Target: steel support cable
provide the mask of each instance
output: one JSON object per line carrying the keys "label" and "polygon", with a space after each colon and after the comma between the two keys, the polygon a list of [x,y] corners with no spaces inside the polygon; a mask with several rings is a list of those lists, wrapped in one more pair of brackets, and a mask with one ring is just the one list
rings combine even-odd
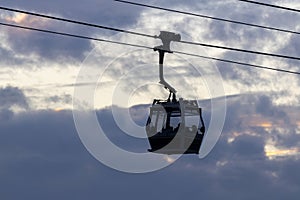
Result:
{"label": "steel support cable", "polygon": [[242,25],[248,26],[265,29],[282,32],[294,34],[300,34],[300,32],[284,29],[273,27],[255,24],[248,23],[244,22],[226,19],[222,18],[214,17],[206,15],[199,14],[183,11],[176,10],[174,9],[164,8],[162,7],[145,4],[128,1],[122,0],[113,0],[115,1],[123,3],[125,3],[138,6],[147,7],[149,8],[162,10],[172,12],[188,15],[193,16],[209,19],[225,22]]}
{"label": "steel support cable", "polygon": [[298,9],[291,8],[282,6],[278,6],[278,5],[271,4],[260,2],[248,0],[237,0],[239,1],[248,3],[260,5],[269,7],[273,7],[274,8],[286,10],[296,12],[300,12],[300,10]]}
{"label": "steel support cable", "polygon": [[25,26],[21,26],[17,25],[4,23],[0,22],[0,25],[5,26],[22,29],[47,33],[58,35],[67,36],[71,37],[76,38],[84,39],[97,41],[111,43],[123,45],[135,47],[137,47],[149,49],[153,49],[153,48],[142,45],[133,44],[121,42],[114,41],[105,39],[101,39],[92,37],[84,36],[75,34],[71,34],[67,33],[54,31],[43,29],[34,28]]}
{"label": "steel support cable", "polygon": [[213,60],[223,62],[235,64],[247,66],[257,68],[263,69],[276,71],[281,72],[293,74],[300,75],[300,72],[293,71],[281,69],[279,68],[275,68],[264,66],[252,64],[240,62],[239,61],[235,61],[231,60],[218,58],[207,56],[198,55],[198,54],[187,53],[179,51],[172,51],[175,53],[196,57],[200,57],[201,58]]}
{"label": "steel support cable", "polygon": [[287,59],[300,60],[300,57],[289,56],[285,55],[269,53],[256,51],[250,50],[241,49],[229,47],[217,45],[208,44],[204,43],[193,42],[187,41],[179,41],[179,43],[189,44],[193,45],[197,45],[206,47],[222,49],[226,50],[235,51],[246,53],[257,54],[267,56],[283,58]]}
{"label": "steel support cable", "polygon": [[[72,23],[95,27],[98,28],[106,29],[124,33],[142,36],[154,38],[158,38],[158,36],[155,36],[147,34],[130,31],[100,25],[92,24],[63,18],[55,17],[51,16],[42,14],[34,13],[26,11],[14,9],[3,7],[0,6],[0,9],[2,9],[14,12],[18,12],[22,13],[36,16],[46,18]],[[247,53],[258,54],[268,56],[284,58],[289,59],[300,60],[300,57],[296,57],[284,55],[262,52],[250,50],[241,49],[228,47],[216,45],[201,43],[197,42],[183,41],[179,41],[182,43],[194,45],[198,45],[207,47],[212,48],[216,48],[234,51],[242,52]]]}
{"label": "steel support cable", "polygon": [[14,12],[22,13],[25,14],[39,17],[46,18],[54,20],[62,21],[70,23],[82,25],[87,26],[104,29],[113,31],[126,33],[136,35],[153,38],[155,38],[155,36],[147,34],[136,32],[126,30],[122,29],[116,28],[100,25],[90,23],[86,22],[69,19],[58,17],[37,13],[26,11],[18,9],[14,9],[6,7],[0,6],[0,9],[9,11]]}
{"label": "steel support cable", "polygon": [[[84,36],[60,32],[48,30],[35,28],[10,24],[0,22],[0,25],[5,26],[33,31],[35,31],[52,34],[59,35],[76,38],[83,39],[98,41],[116,44],[123,45],[140,48],[149,49],[153,50],[155,48],[142,45],[132,44],[123,42],[119,42],[105,39],[101,39],[97,38]],[[276,71],[286,73],[300,75],[300,72],[286,70],[278,68],[274,68],[263,66],[246,63],[235,61],[224,59],[206,56],[204,56],[196,54],[188,53],[180,51],[172,51],[175,53],[185,55],[207,59],[218,61],[235,64],[241,65],[258,68],[263,69]]]}

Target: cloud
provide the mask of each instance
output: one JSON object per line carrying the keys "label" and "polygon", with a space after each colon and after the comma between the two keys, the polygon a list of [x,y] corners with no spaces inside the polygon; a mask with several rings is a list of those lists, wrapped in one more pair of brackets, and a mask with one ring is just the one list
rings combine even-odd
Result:
{"label": "cloud", "polygon": [[277,113],[276,111],[276,107],[273,106],[270,97],[264,95],[259,98],[257,103],[256,104],[256,113],[262,114],[264,116],[278,117],[282,117],[284,118],[286,117],[284,112]]}
{"label": "cloud", "polygon": [[63,2],[57,1],[51,1],[44,3],[35,0],[28,3],[20,2],[3,1],[3,6],[7,6],[15,8],[23,9],[40,13],[44,13],[48,14],[51,13],[73,19],[95,23],[103,24],[104,22],[106,25],[111,24],[112,26],[119,25],[126,26],[126,24],[132,24],[136,19],[142,9],[137,7],[133,7],[129,6],[125,7],[118,3],[112,1],[106,0],[99,0],[101,1],[94,0],[90,0],[86,1],[83,6],[81,1],[77,0],[73,1],[67,0]]}
{"label": "cloud", "polygon": [[[6,70],[11,70],[11,77],[19,77],[18,73],[28,77],[18,82],[14,80],[16,87],[9,86],[0,88],[0,153],[0,187],[4,190],[1,194],[4,199],[60,199],[105,198],[146,199],[163,198],[184,199],[189,198],[222,199],[297,199],[300,193],[298,172],[299,164],[299,95],[299,79],[291,76],[235,66],[222,63],[218,64],[225,84],[238,94],[227,100],[227,113],[225,126],[220,139],[213,151],[205,159],[199,160],[197,156],[184,156],[171,166],[154,173],[135,175],[121,173],[106,167],[93,158],[83,146],[76,132],[71,111],[63,109],[65,103],[70,103],[70,92],[65,92],[64,87],[54,90],[30,88],[33,92],[28,97],[20,88],[34,78],[55,83],[53,87],[57,85],[70,86],[82,84],[64,82],[67,76],[76,77],[74,67],[67,70],[66,66],[76,65],[95,44],[88,41],[82,41],[57,37],[34,33],[20,34],[7,29],[0,37],[1,41],[0,55]],[[52,14],[69,18],[156,34],[161,30],[175,30],[191,41],[202,41],[257,50],[271,51],[297,55],[297,37],[216,22],[164,12],[124,5],[109,1],[88,1],[84,3],[77,1],[51,1],[43,2],[35,0],[30,2],[3,1],[3,5]],[[199,1],[191,3],[183,2],[157,2],[163,5],[199,12],[251,22],[284,26],[290,28],[296,27],[297,20],[295,15],[272,11],[263,8],[255,9],[251,6],[225,2]],[[134,138],[124,134],[113,120],[110,107],[96,111],[98,118],[109,139],[122,148],[136,152],[145,152],[149,147],[147,141]],[[298,63],[288,61],[206,49],[207,55],[233,59],[267,65],[291,68]],[[110,81],[117,81],[134,66],[157,63],[157,55],[140,57],[136,52],[133,62],[126,57],[114,68],[110,68],[106,78]],[[46,21],[44,25],[48,28],[100,36],[113,34],[109,32]],[[94,65],[99,71],[99,64],[125,52],[123,48],[104,48],[110,45],[100,45],[101,61]],[[147,116],[144,105],[137,106],[130,110],[136,124],[143,125]],[[122,34],[113,38],[153,46],[160,42]],[[25,109],[29,107],[29,102],[37,96],[43,100],[26,112],[14,113],[15,106]],[[201,102],[206,125],[210,122],[209,101]],[[180,46],[173,47],[187,51],[202,53],[204,48]],[[143,77],[141,83],[154,77],[147,77],[147,70],[133,75]],[[144,87],[151,100],[158,92],[151,92],[151,87]],[[127,86],[137,84],[137,80],[128,78]],[[35,72],[46,65],[49,71]],[[22,70],[25,66],[33,66],[30,72]],[[107,94],[101,89],[99,101]],[[21,71],[12,70],[9,61]],[[6,78],[6,71],[1,71],[0,76]],[[117,113],[124,114],[124,108],[119,108]],[[206,63],[201,62],[206,70],[210,69]],[[20,18],[13,18],[17,22],[25,22]],[[51,110],[40,110],[41,105]],[[66,59],[57,60],[58,56]]]}
{"label": "cloud", "polygon": [[[89,0],[84,7],[80,1],[69,1],[59,2],[53,1],[42,4],[36,1],[26,4],[19,2],[4,2],[4,5],[37,12],[111,26],[157,35],[160,30],[168,30],[177,32],[182,34],[182,38],[186,40],[204,42],[249,49],[287,53],[293,51],[292,44],[297,44],[297,37],[270,31],[225,23],[162,11],[132,6],[110,1],[99,1]],[[133,49],[128,47],[116,47],[119,45],[111,45],[70,38],[31,32],[18,31],[7,28],[4,32],[3,42],[1,54],[5,67],[24,68],[58,67],[63,68],[70,65],[78,67],[91,50],[97,43],[101,50],[96,65],[99,71],[99,65],[111,61],[120,55]],[[300,94],[294,88],[298,87],[299,79],[286,74],[282,76],[266,70],[262,70],[225,63],[208,61],[203,59],[198,59],[196,63],[206,70],[211,69],[210,65],[217,65],[224,79],[226,93],[231,94],[254,92],[270,92],[270,96],[278,102],[275,103],[289,105],[298,103]],[[152,3],[164,6],[171,6],[179,10],[183,9],[192,12],[260,24],[269,23],[275,26],[276,19],[286,19],[285,26],[292,28],[295,24],[294,20],[287,20],[295,15],[274,12],[263,7],[254,8],[247,4],[237,4],[233,2],[213,2],[208,1],[198,2],[160,2],[156,1]],[[24,17],[28,20],[22,20],[24,16],[19,17],[14,15],[4,14],[4,16],[9,16],[16,21],[23,23],[35,22],[34,25],[55,30],[90,35],[97,37],[107,37],[113,35],[112,39],[153,47],[158,45],[161,41],[124,34],[115,35],[114,32],[57,22],[49,20],[42,21],[31,16]],[[197,54],[217,57],[287,69],[296,69],[296,61],[293,65],[285,60],[211,49],[193,46],[174,44],[174,49]],[[137,53],[133,56],[129,55],[118,64],[108,70],[111,81],[118,81],[133,65],[152,64],[157,64],[157,53],[150,52],[142,56]],[[175,76],[169,81],[179,86],[182,79]],[[199,90],[204,97],[208,99],[208,92],[201,86]],[[195,81],[197,77],[183,74],[187,80]],[[128,79],[126,85],[134,85],[135,81]],[[154,79],[151,77],[144,77],[143,81]],[[169,54],[165,62],[167,63],[171,60]],[[293,79],[292,86],[286,81]],[[148,89],[149,94],[155,91]],[[174,61],[169,65],[173,68]],[[61,93],[70,93],[63,90]],[[192,60],[189,56],[185,58]],[[138,72],[144,74],[148,72]],[[21,84],[16,82],[17,86]]]}
{"label": "cloud", "polygon": [[[71,111],[64,111],[56,112],[48,110],[16,114],[7,124],[0,124],[0,149],[2,153],[0,160],[1,177],[0,185],[4,192],[2,194],[6,199],[27,198],[41,198],[50,199],[62,197],[72,199],[83,198],[87,195],[91,198],[136,198],[151,199],[160,197],[165,198],[199,198],[199,192],[202,198],[216,199],[221,198],[242,199],[265,198],[280,199],[287,196],[291,199],[295,199],[299,194],[298,184],[300,179],[297,175],[299,160],[292,157],[270,160],[264,154],[264,147],[265,143],[264,136],[254,135],[239,135],[233,142],[228,143],[229,132],[223,134],[213,151],[205,159],[199,160],[197,156],[185,156],[167,168],[153,173],[137,175],[125,174],[110,169],[99,163],[85,150],[77,135],[72,117]],[[126,139],[113,121],[111,113],[108,108],[97,111],[100,120],[104,126],[111,139],[123,148],[136,149],[147,149],[147,143],[141,144],[132,138]],[[149,190],[154,191],[148,196]],[[234,123],[228,120],[227,124]],[[139,109],[138,105],[133,109]],[[243,104],[238,107],[243,108]],[[117,193],[115,188],[119,188]]]}
{"label": "cloud", "polygon": [[[84,53],[91,49],[90,44],[88,40],[73,39],[69,37],[57,36],[51,34],[47,34],[38,32],[21,30],[16,30],[11,28],[7,28],[6,31],[8,35],[8,39],[7,41],[15,55],[26,57],[35,56],[35,59],[39,58],[40,59],[59,61],[77,60],[81,61],[84,57]],[[59,24],[55,24],[48,22],[47,25],[39,26],[38,22],[33,24],[29,26],[42,29],[49,29],[47,30],[57,31],[59,27],[63,27],[66,25]],[[66,27],[67,30],[61,31],[64,32],[75,33],[75,35],[78,30]],[[22,59],[24,63],[27,59]]]}
{"label": "cloud", "polygon": [[12,111],[9,109],[0,109],[0,119],[2,123],[5,122],[6,122],[13,117],[14,114],[13,111]]}
{"label": "cloud", "polygon": [[14,117],[14,113],[17,111],[23,110],[28,110],[30,106],[29,105],[27,97],[24,94],[22,90],[17,87],[14,87],[8,86],[4,88],[0,88],[0,118],[1,124],[4,124],[8,122]]}
{"label": "cloud", "polygon": [[17,87],[14,87],[8,86],[4,88],[0,88],[0,108],[4,109],[14,107],[12,106],[17,106],[21,108],[28,109],[29,107],[29,103],[28,105],[27,99],[22,90]]}
{"label": "cloud", "polygon": [[[115,27],[125,26],[133,23],[139,14],[140,9],[134,9],[130,7],[124,8],[113,2],[105,0],[99,1],[90,0],[86,2],[84,7],[81,1],[66,1],[62,2],[52,1],[45,4],[41,4],[37,1],[26,4],[20,3],[3,2],[3,4],[13,8],[62,17],[86,22]],[[7,28],[8,42],[15,54],[20,54],[25,56],[33,53],[39,56],[43,59],[55,60],[65,60],[69,58],[82,61],[85,57],[85,53],[91,50],[90,41],[86,40],[70,38],[71,37],[56,36],[48,34],[22,30]],[[11,15],[11,12],[6,12],[7,16],[5,18],[7,22],[15,22],[20,25],[69,33],[90,36],[94,33],[100,33],[105,34],[105,30],[87,27],[81,25],[77,25],[28,15],[20,14]],[[109,34],[116,34],[110,31]],[[66,6],[70,9],[66,11]]]}
{"label": "cloud", "polygon": [[56,96],[47,97],[46,101],[50,103],[53,103],[51,102],[56,103],[61,102],[65,104],[70,104],[72,102],[72,98],[71,95],[67,95],[67,94],[62,96],[54,95]]}
{"label": "cloud", "polygon": [[0,46],[0,57],[5,59],[1,60],[2,62],[2,64],[10,64],[10,65],[14,63],[18,63],[18,58],[17,60],[14,56],[14,53],[12,51]]}

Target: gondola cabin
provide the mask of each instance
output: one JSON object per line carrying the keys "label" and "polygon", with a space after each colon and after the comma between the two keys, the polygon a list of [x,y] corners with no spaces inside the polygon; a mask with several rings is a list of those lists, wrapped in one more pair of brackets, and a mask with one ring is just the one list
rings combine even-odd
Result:
{"label": "gondola cabin", "polygon": [[183,100],[181,97],[178,102],[175,98],[175,100],[154,100],[152,105],[150,108],[150,114],[146,126],[146,130],[149,142],[151,147],[148,151],[156,153],[167,154],[198,154],[204,135],[205,129],[203,121],[202,116],[201,108],[199,108],[196,100]]}

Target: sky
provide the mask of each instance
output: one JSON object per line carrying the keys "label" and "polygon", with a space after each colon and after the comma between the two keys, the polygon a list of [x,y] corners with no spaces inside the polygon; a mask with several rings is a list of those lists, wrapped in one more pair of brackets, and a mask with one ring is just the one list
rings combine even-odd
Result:
{"label": "sky", "polygon": [[[86,149],[85,136],[93,136],[93,133],[80,134],[80,122],[76,121],[77,114],[93,114],[109,140],[122,149],[143,156],[149,147],[142,130],[147,119],[149,105],[154,98],[164,98],[168,94],[158,83],[158,55],[154,51],[119,45],[22,30],[1,26],[0,33],[0,198],[10,200],[21,199],[97,199],[101,198],[122,199],[151,199],[155,198],[178,199],[188,198],[225,199],[298,199],[300,192],[300,177],[298,171],[300,163],[300,118],[299,114],[300,90],[300,76],[175,54],[166,54],[165,78],[178,90],[178,97],[197,98],[202,109],[206,127],[215,131],[213,121],[223,122],[222,113],[213,118],[213,108],[218,113],[222,108],[220,103],[213,104],[212,99],[226,99],[226,112],[219,140],[208,155],[201,159],[195,155],[186,155],[176,158],[170,156],[158,157],[145,156],[142,163],[131,162],[131,157],[115,156],[115,150],[106,149],[105,143],[90,139],[99,151],[112,160],[101,163],[90,147]],[[160,31],[170,31],[181,34],[183,40],[199,42],[300,57],[300,36],[173,13],[128,5],[108,0],[69,1],[7,0],[2,0],[0,6],[8,7],[154,35],[159,35]],[[220,1],[144,1],[139,2],[217,17],[291,30],[300,32],[300,13],[273,9],[232,0]],[[0,22],[102,38],[153,47],[161,44],[159,40],[40,18],[1,10]],[[175,43],[170,47],[177,51],[215,57],[300,72],[299,61],[288,59],[255,55]],[[110,168],[110,163],[125,164],[132,171],[141,171],[137,166],[150,166],[162,157],[165,167],[146,173],[130,173]],[[264,2],[300,9],[299,0],[283,0],[269,1]],[[219,134],[216,132],[206,138]],[[83,99],[83,104],[76,103]]]}

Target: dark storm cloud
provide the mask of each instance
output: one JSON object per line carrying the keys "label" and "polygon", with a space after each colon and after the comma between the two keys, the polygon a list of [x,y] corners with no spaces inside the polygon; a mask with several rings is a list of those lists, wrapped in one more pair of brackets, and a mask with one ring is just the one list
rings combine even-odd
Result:
{"label": "dark storm cloud", "polygon": [[9,86],[8,87],[2,88],[0,88],[0,109],[7,109],[13,106],[18,106],[22,108],[28,109],[29,105],[28,104],[27,99],[22,90],[17,87],[13,87]]}
{"label": "dark storm cloud", "polygon": [[[128,26],[135,22],[140,10],[139,8],[125,7],[108,0],[96,1],[92,0],[84,2],[84,7],[82,1],[56,1],[42,2],[33,0],[25,3],[23,2],[18,2],[4,1],[1,5],[35,12],[62,16],[60,17],[81,21],[120,28]],[[9,36],[9,42],[12,46],[15,54],[31,55],[29,53],[35,53],[47,59],[66,60],[70,58],[76,59],[80,61],[85,58],[85,52],[91,50],[91,45],[89,40],[77,39],[49,34],[33,32],[25,34],[15,33],[11,29],[7,29]],[[116,32],[93,28],[83,26],[48,20],[47,22],[47,26],[42,26],[41,29],[48,29],[56,31],[88,36],[92,36],[96,33],[109,33],[109,35],[116,34]],[[38,28],[39,28],[39,24],[30,24]],[[37,19],[39,18],[29,16],[33,19]]]}
{"label": "dark storm cloud", "polygon": [[[125,174],[107,168],[90,156],[81,143],[75,129],[70,111],[55,112],[51,111],[38,111],[15,115],[8,123],[0,124],[0,148],[1,152],[0,163],[0,172],[1,176],[0,187],[2,188],[1,197],[7,199],[30,198],[57,199],[61,198],[68,199],[99,198],[108,198],[115,199],[119,198],[134,199],[173,198],[171,199],[196,198],[217,199],[261,199],[269,197],[276,200],[285,197],[296,199],[300,193],[299,188],[295,187],[299,184],[298,169],[299,161],[293,159],[269,160],[263,155],[264,141],[258,136],[239,135],[235,141],[229,144],[226,135],[223,135],[217,145],[207,158],[200,160],[195,156],[184,156],[171,166],[157,172],[139,175]],[[110,111],[106,109],[98,111],[99,118],[109,129],[111,135],[121,131],[115,128]],[[126,142],[125,146],[135,146],[134,142],[130,143]],[[149,148],[146,144],[138,148]]]}

